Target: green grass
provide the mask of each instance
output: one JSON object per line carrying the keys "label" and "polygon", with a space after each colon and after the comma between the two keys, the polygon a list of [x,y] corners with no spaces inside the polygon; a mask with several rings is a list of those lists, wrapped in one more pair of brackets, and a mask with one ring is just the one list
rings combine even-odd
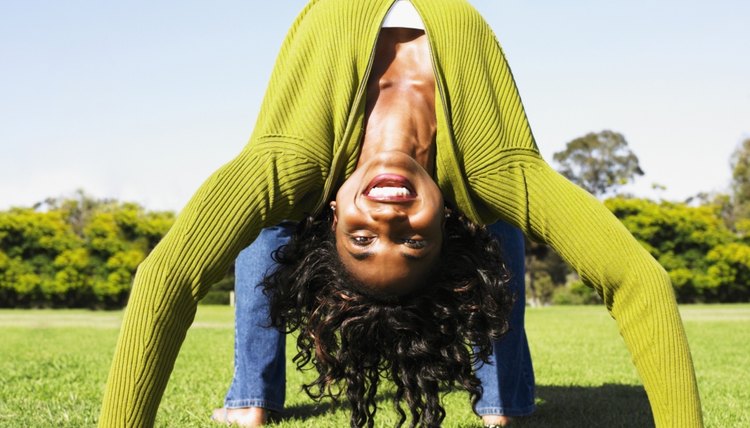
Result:
{"label": "green grass", "polygon": [[[116,340],[122,312],[106,312],[35,310],[0,310],[0,427],[68,427],[91,426],[95,424],[110,360]],[[614,323],[601,307],[555,307],[528,310],[527,326],[537,377],[537,412],[531,417],[517,420],[517,427],[586,427],[651,426],[651,416],[645,394]],[[681,308],[695,363],[707,427],[750,427],[750,305],[688,306]],[[211,426],[207,419],[212,408],[220,406],[232,374],[233,313],[229,307],[201,306],[178,359],[157,418],[157,427],[198,427]],[[300,392],[300,386],[311,373],[300,374],[288,362],[287,416],[275,425],[281,427],[340,427],[348,425],[348,412],[345,406],[337,407],[328,402],[317,405]],[[445,402],[449,414],[445,427],[479,427],[479,420],[471,413],[465,393],[446,395]],[[376,426],[391,427],[398,418],[384,397]]]}

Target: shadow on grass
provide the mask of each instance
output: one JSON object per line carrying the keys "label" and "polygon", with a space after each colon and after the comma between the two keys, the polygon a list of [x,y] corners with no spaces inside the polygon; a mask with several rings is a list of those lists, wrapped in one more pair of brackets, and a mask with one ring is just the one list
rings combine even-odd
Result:
{"label": "shadow on grass", "polygon": [[654,427],[652,414],[645,390],[640,386],[613,384],[606,384],[598,387],[570,386],[537,386],[537,411],[529,417],[517,418],[513,426],[522,427],[557,427],[561,428],[570,427],[605,427],[609,428],[620,427]]}
{"label": "shadow on grass", "polygon": [[[574,386],[552,386],[538,385],[536,390],[537,400],[537,410],[531,416],[515,418],[513,426],[520,428],[553,427],[558,428],[605,427],[609,428],[626,427],[654,427],[650,406],[644,389],[640,386],[613,384],[606,384],[598,387]],[[300,404],[287,407],[280,417],[274,418],[276,422],[297,419],[303,420],[323,415],[344,408],[348,410],[348,404],[341,402],[336,404],[328,400],[324,400],[317,404]],[[385,401],[389,402],[394,398],[392,393],[378,394],[379,406]],[[461,424],[458,428],[475,428],[481,426],[477,420]]]}
{"label": "shadow on grass", "polygon": [[298,419],[303,420],[334,412],[340,408],[342,404],[337,404],[329,400],[324,400],[316,404],[298,404],[284,407],[283,413],[275,415],[273,418],[273,422],[281,422],[294,419]]}
{"label": "shadow on grass", "polygon": [[[350,412],[350,406],[343,395],[338,402],[334,402],[332,399],[326,398],[315,404],[298,404],[285,407],[282,414],[277,414],[273,419],[274,422],[281,422],[294,419],[298,419],[303,420],[324,415],[328,413],[332,413],[342,409]],[[392,403],[394,396],[393,392],[388,391],[384,393],[380,392],[376,394],[376,400],[380,409],[386,403]]]}

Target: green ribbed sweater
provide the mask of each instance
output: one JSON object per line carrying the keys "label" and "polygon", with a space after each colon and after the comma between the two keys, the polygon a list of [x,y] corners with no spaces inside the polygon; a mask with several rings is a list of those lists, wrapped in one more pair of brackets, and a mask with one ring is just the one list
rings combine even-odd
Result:
{"label": "green ribbed sweater", "polygon": [[[364,124],[364,92],[380,25],[393,0],[312,0],[296,19],[282,46],[251,140],[234,159],[218,169],[205,181],[183,209],[171,230],[138,267],[108,380],[99,424],[103,427],[151,426],[179,349],[194,318],[197,303],[208,290],[209,285],[220,279],[240,251],[252,242],[261,228],[320,209],[355,167]],[[487,223],[502,219],[521,228],[527,235],[551,245],[602,295],[608,310],[616,321],[647,392],[657,426],[684,427],[702,426],[700,403],[690,353],[667,273],[601,203],[551,169],[539,155],[510,71],[492,31],[476,11],[462,0],[411,0],[422,16],[430,42],[437,83],[437,144],[436,179],[447,200],[451,200],[475,221]]]}

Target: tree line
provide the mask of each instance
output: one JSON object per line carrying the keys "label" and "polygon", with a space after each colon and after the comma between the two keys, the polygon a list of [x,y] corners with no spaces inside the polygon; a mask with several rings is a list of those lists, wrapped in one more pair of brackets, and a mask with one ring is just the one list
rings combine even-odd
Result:
{"label": "tree line", "polygon": [[172,225],[175,215],[171,212],[150,212],[137,204],[109,199],[97,200],[79,190],[71,198],[49,198],[31,207],[15,207],[0,213],[0,306],[7,307],[49,306],[56,307],[120,307],[125,304],[136,268]]}
{"label": "tree line", "polygon": [[[744,140],[733,153],[729,162],[732,174],[729,192],[716,194],[700,193],[682,202],[645,199],[619,192],[621,187],[644,173],[622,134],[610,131],[589,134],[569,142],[565,149],[553,155],[560,173],[602,200],[636,238],[666,269],[672,281],[678,301],[682,303],[713,302],[750,302],[750,138]],[[602,302],[594,290],[584,285],[562,259],[546,246],[527,241],[527,298],[532,304],[565,303],[585,304]]]}
{"label": "tree line", "polygon": [[[619,193],[621,187],[644,173],[623,135],[609,130],[576,138],[553,157],[560,173],[601,199],[669,273],[679,302],[737,302],[750,300],[750,139],[742,141],[729,162],[733,173],[729,192],[725,194],[698,194],[685,202],[656,201]],[[136,203],[94,198],[79,190],[71,197],[49,198],[30,207],[16,207],[0,212],[0,307],[70,307],[119,308],[126,303],[136,268],[167,232],[175,220],[175,213],[168,211],[150,211]],[[600,298],[592,289],[583,284],[559,256],[546,246],[527,240],[527,298],[534,304],[582,304],[599,302]],[[233,283],[233,267],[206,298],[222,301]]]}

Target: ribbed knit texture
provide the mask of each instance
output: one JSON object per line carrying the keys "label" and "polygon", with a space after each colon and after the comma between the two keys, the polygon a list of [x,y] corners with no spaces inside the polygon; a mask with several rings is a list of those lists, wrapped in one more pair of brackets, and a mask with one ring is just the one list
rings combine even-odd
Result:
{"label": "ribbed knit texture", "polygon": [[[252,137],[240,154],[208,177],[184,208],[172,228],[138,268],[111,369],[99,423],[101,427],[150,426],[189,325],[193,322],[197,302],[208,290],[208,286],[220,278],[239,252],[255,238],[261,228],[320,209],[355,167],[364,123],[364,90],[380,25],[393,0],[313,0],[301,13],[290,30],[280,52]],[[475,221],[492,222],[499,218],[517,226],[527,234],[554,247],[604,299],[621,332],[646,389],[657,427],[702,427],[700,403],[688,345],[667,274],[600,202],[553,171],[540,157],[510,71],[493,33],[475,10],[462,0],[411,0],[421,15],[430,41],[437,80],[436,112],[438,121],[436,179],[444,195]]]}

